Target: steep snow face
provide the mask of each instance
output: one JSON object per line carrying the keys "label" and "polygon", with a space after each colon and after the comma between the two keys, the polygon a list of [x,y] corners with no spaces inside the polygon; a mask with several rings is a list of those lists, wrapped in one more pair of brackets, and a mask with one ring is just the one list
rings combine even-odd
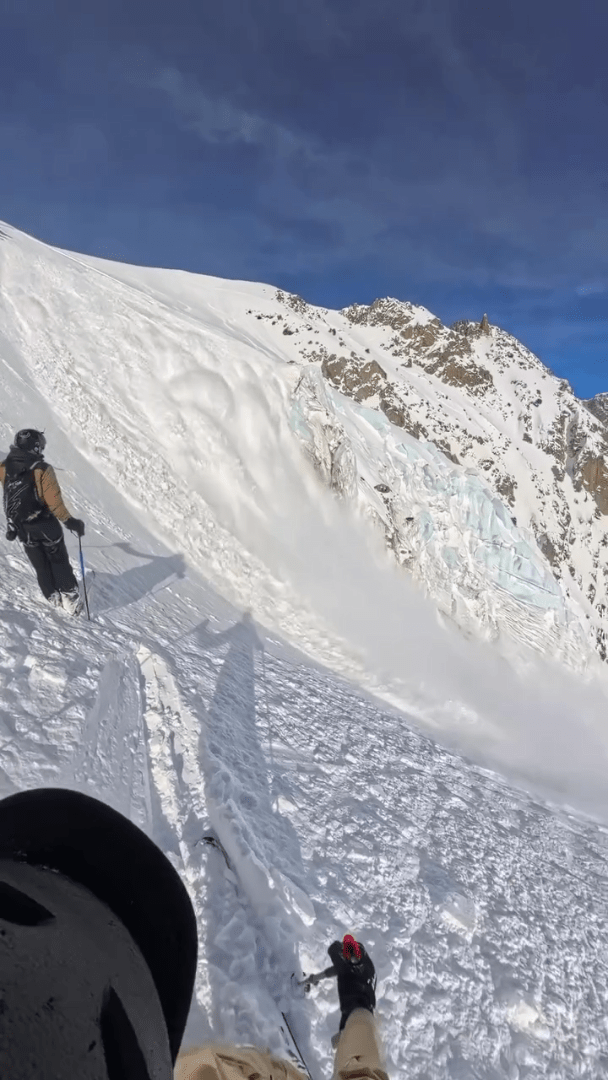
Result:
{"label": "steep snow face", "polygon": [[[298,360],[298,335],[340,341],[352,323],[341,313],[307,309],[299,300],[263,286],[104,263],[57,251],[8,230],[0,246],[2,358],[8,376],[31,385],[40,396],[34,413],[7,416],[3,432],[7,444],[14,427],[51,421],[160,538],[178,551],[225,595],[317,659],[414,713],[477,758],[566,789],[593,789],[603,769],[605,693],[599,658],[587,648],[582,609],[553,578],[531,532],[514,524],[507,509],[484,480],[449,459],[431,441],[411,436],[373,401],[337,391],[323,374],[323,361]],[[84,517],[104,513],[88,486],[77,498]],[[407,318],[424,332],[434,332],[434,321],[405,305]],[[440,390],[421,372],[417,383],[428,382],[430,407],[439,412]],[[550,664],[557,658],[585,673],[586,683]],[[356,334],[382,335],[386,327],[353,325]],[[590,737],[581,740],[580,723],[586,724]]]}
{"label": "steep snow face", "polygon": [[[447,615],[496,639],[500,632],[534,643],[578,668],[587,664],[588,644],[605,659],[605,618],[608,596],[608,441],[601,394],[592,405],[577,400],[567,382],[556,378],[533,354],[508,334],[488,324],[486,316],[480,326],[462,321],[447,329],[427,309],[390,298],[336,312],[312,307],[296,296],[261,285],[204,279],[211,304],[206,305],[205,322],[227,328],[234,341],[257,345],[261,355],[320,370],[329,386],[378,414],[377,429],[384,416],[390,421],[394,440],[400,427],[421,443],[432,444],[454,464],[474,473],[517,528],[513,546],[530,545],[556,581],[567,604],[557,621],[562,629],[538,627],[537,608],[520,589],[519,606],[503,619],[495,588],[497,577],[468,578],[469,593],[466,605],[453,577],[449,595],[440,587],[442,568],[420,557],[423,549],[412,542],[411,522],[404,531],[402,479],[394,492],[380,473],[391,473],[391,463],[383,461],[376,479],[387,487],[381,511],[377,499],[356,480],[341,490],[336,461],[329,467],[316,452],[310,457],[317,471],[334,491],[340,489],[371,521],[383,521],[388,546],[414,574]],[[111,265],[113,274],[193,314],[201,307],[201,279],[189,274]],[[357,454],[338,416],[333,435],[330,409],[322,422],[329,448],[339,446],[342,457],[361,466],[365,452]],[[455,523],[451,538],[463,552],[468,541]],[[469,521],[465,527],[467,538],[476,534]],[[302,380],[295,380],[296,394],[303,388]],[[309,452],[317,442],[305,437]],[[488,606],[487,588],[496,600]],[[433,508],[424,511],[433,521]],[[385,454],[376,444],[374,454]],[[441,535],[439,521],[432,527]]]}

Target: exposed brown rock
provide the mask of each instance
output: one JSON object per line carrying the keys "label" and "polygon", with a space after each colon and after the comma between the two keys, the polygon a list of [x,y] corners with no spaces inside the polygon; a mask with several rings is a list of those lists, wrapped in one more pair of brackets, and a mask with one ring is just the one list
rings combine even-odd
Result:
{"label": "exposed brown rock", "polygon": [[[562,410],[556,418],[554,422],[548,431],[545,439],[541,444],[542,450],[556,458],[558,471],[562,473],[561,480],[565,474],[565,467],[567,455],[566,450],[566,415]],[[557,479],[558,474],[555,470],[555,465],[552,470]]]}
{"label": "exposed brown rock", "polygon": [[387,379],[386,373],[376,361],[365,361],[354,355],[349,358],[332,354],[323,358],[321,369],[326,379],[339,391],[359,402],[363,402],[377,395],[380,409],[391,423],[404,429],[415,438],[427,438],[428,432],[419,422],[411,420],[407,408]]}
{"label": "exposed brown rock", "polygon": [[578,473],[582,486],[592,495],[601,514],[608,515],[608,469],[602,457],[589,458],[589,459],[581,465]]}
{"label": "exposed brown rock", "polygon": [[338,357],[333,354],[323,360],[321,367],[323,374],[333,386],[341,392],[359,402],[363,401],[380,393],[386,381],[386,373],[376,361],[363,361],[342,356]]}
{"label": "exposed brown rock", "polygon": [[[389,394],[385,395],[383,394],[380,401],[380,408],[386,416],[389,421],[396,426],[406,428],[406,413],[404,407],[396,402],[394,396]],[[419,437],[418,432],[415,437]]]}
{"label": "exposed brown rock", "polygon": [[428,439],[428,433],[424,427],[419,422],[412,419],[408,411],[404,405],[396,396],[393,392],[391,387],[387,386],[380,399],[380,408],[390,422],[397,426],[402,428],[416,439]]}
{"label": "exposed brown rock", "polygon": [[511,477],[507,475],[499,475],[494,481],[494,486],[498,493],[512,506],[515,504],[515,489],[517,486],[517,482]]}
{"label": "exposed brown rock", "polygon": [[457,320],[451,325],[450,329],[454,335],[458,335],[467,338],[480,338],[482,335],[482,324],[467,320]]}
{"label": "exposed brown rock", "polygon": [[452,452],[450,444],[445,440],[435,438],[433,441],[436,447],[450,460],[456,465],[460,464],[458,457]]}
{"label": "exposed brown rock", "polygon": [[[408,302],[401,301],[391,298],[378,298],[369,306],[355,304],[341,311],[351,323],[370,326],[385,325],[395,330],[401,331],[409,326],[415,316],[414,306]],[[442,328],[441,320],[434,318],[427,326],[433,325]]]}
{"label": "exposed brown rock", "polygon": [[400,331],[400,336],[407,341],[411,342],[414,347],[423,348],[429,348],[436,344],[439,336],[439,332],[442,328],[442,324],[438,321],[422,325],[413,325],[406,327]]}
{"label": "exposed brown rock", "polygon": [[560,561],[558,553],[550,537],[544,532],[537,535],[537,542],[541,551],[555,570],[559,569]]}
{"label": "exposed brown rock", "polygon": [[305,315],[312,312],[311,307],[303,298],[296,294],[285,293],[281,290],[277,290],[275,295],[276,300],[289,306],[296,314]]}
{"label": "exposed brown rock", "polygon": [[485,368],[470,361],[465,364],[461,363],[448,352],[444,352],[439,357],[426,367],[427,372],[435,375],[447,384],[466,387],[474,393],[479,393],[493,385],[493,379],[491,373]]}

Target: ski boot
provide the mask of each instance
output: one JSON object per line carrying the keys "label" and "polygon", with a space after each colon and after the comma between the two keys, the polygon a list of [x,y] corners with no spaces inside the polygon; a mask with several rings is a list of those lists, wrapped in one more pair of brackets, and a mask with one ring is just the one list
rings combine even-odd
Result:
{"label": "ski boot", "polygon": [[80,595],[78,587],[68,592],[63,592],[61,596],[63,608],[68,614],[75,616],[79,615],[83,608],[83,601]]}

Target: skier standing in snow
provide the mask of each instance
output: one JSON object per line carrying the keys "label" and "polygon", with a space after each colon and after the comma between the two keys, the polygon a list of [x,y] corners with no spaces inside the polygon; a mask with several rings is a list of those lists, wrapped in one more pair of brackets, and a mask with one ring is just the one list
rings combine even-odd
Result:
{"label": "skier standing in snow", "polygon": [[35,571],[42,593],[53,607],[62,607],[72,615],[78,615],[83,608],[78,585],[70,563],[60,522],[81,538],[85,530],[84,523],[70,515],[64,504],[53,467],[46,462],[43,457],[46,441],[44,434],[34,429],[23,429],[17,433],[6,460],[0,464],[0,477],[4,490],[4,505],[7,521],[6,538],[11,541],[17,538],[22,542],[25,552]]}
{"label": "skier standing in snow", "polygon": [[[179,1053],[193,994],[197,956],[197,927],[192,905],[181,879],[164,854],[136,825],[102,802],[77,792],[51,788],[23,791],[0,800],[0,939],[1,945],[0,1076],[18,1080],[55,1080],[58,1076],[90,1080],[274,1080],[306,1080],[305,1075],[289,1063],[256,1048],[213,1045]],[[336,973],[342,1017],[334,1073],[336,1080],[388,1080],[380,1060],[372,1013],[375,1006],[374,966],[361,945],[348,936],[328,949],[334,966],[323,974]]]}

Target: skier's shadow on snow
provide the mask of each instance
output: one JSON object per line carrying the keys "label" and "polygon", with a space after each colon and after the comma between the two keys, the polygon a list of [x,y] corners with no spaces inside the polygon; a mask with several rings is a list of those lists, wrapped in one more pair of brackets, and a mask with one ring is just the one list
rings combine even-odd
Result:
{"label": "skier's shadow on snow", "polygon": [[[249,612],[244,614],[242,620],[223,632],[212,632],[205,622],[194,631],[197,641],[207,655],[227,647],[200,735],[199,758],[205,779],[205,794],[214,831],[227,850],[238,883],[227,878],[221,854],[209,848],[205,858],[215,860],[210,878],[207,952],[213,1001],[214,1025],[224,1036],[242,1042],[270,1041],[271,1031],[258,1029],[258,1016],[264,1013],[264,1003],[252,1001],[251,992],[256,983],[266,989],[270,999],[286,1011],[304,1054],[310,1053],[308,1025],[304,1008],[298,1008],[292,997],[292,974],[300,971],[295,942],[304,929],[292,901],[312,907],[305,894],[306,878],[297,832],[274,803],[274,780],[260,739],[271,745],[272,711],[269,707],[264,648]],[[227,982],[232,984],[239,998],[229,1008]],[[229,1014],[236,1029],[227,1031],[224,1021]],[[230,906],[231,930],[226,927],[226,904]],[[256,667],[260,675],[256,702]],[[272,1016],[272,1001],[266,1015]],[[273,1048],[281,1053],[280,1042]]]}
{"label": "skier's shadow on snow", "polygon": [[91,588],[91,613],[96,613],[123,608],[138,601],[149,594],[160,592],[164,586],[185,576],[186,567],[183,555],[160,556],[138,551],[129,542],[119,542],[108,546],[118,548],[134,558],[148,561],[117,574],[95,570]]}

